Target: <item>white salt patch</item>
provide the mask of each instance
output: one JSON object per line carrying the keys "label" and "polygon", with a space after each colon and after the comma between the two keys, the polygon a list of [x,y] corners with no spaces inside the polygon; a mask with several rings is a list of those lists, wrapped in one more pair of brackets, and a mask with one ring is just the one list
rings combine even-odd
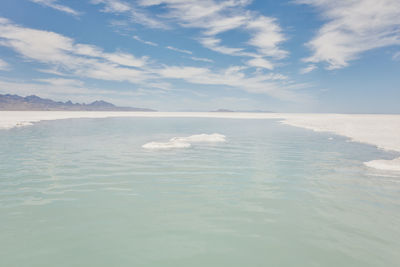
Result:
{"label": "white salt patch", "polygon": [[170,141],[176,141],[192,143],[211,142],[209,143],[218,142],[225,142],[226,140],[224,135],[215,133],[213,134],[202,134],[194,135],[187,137],[176,137],[171,139]]}
{"label": "white salt patch", "polygon": [[[293,115],[286,117],[283,123],[290,125],[309,129],[320,132],[329,132],[348,137],[353,141],[374,145],[381,149],[400,152],[400,115],[364,115],[326,114],[309,114],[301,116],[300,114],[293,114]],[[372,168],[385,170],[400,171],[400,159],[395,159],[391,160],[375,160],[364,163],[367,166]]]}
{"label": "white salt patch", "polygon": [[319,132],[330,132],[351,138],[352,141],[360,142],[374,145],[382,149],[389,150],[400,151],[400,115],[356,115],[334,114],[292,114],[289,116],[284,116],[284,124],[310,129]]}
{"label": "white salt patch", "polygon": [[209,143],[224,142],[226,141],[225,136],[220,134],[215,133],[213,134],[202,134],[194,135],[187,137],[176,137],[172,138],[167,142],[150,142],[143,145],[142,147],[146,149],[161,149],[184,148],[190,148],[192,143]]}
{"label": "white salt patch", "polygon": [[400,171],[400,157],[392,160],[374,160],[366,162],[364,164],[369,167],[377,169],[392,171]]}
{"label": "white salt patch", "polygon": [[191,147],[191,144],[189,143],[177,141],[171,141],[167,142],[150,142],[143,145],[142,147],[146,149],[164,149],[181,148],[186,148]]}

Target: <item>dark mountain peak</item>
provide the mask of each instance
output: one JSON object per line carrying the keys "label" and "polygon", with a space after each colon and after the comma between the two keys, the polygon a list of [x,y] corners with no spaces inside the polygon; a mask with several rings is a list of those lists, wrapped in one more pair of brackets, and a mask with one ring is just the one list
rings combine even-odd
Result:
{"label": "dark mountain peak", "polygon": [[31,96],[27,96],[26,95],[25,100],[30,101],[40,101],[47,100],[49,99],[44,99],[39,97],[35,95],[29,95]]}
{"label": "dark mountain peak", "polygon": [[89,106],[98,107],[114,107],[116,106],[108,102],[102,100],[98,100],[96,101],[95,101],[90,104],[89,105]]}
{"label": "dark mountain peak", "polygon": [[35,95],[31,95],[29,96],[28,96],[24,98],[23,98],[26,102],[37,103],[45,104],[49,104],[51,105],[57,103],[53,101],[53,100],[41,98]]}
{"label": "dark mountain peak", "polygon": [[20,100],[24,98],[22,97],[17,95],[5,94],[7,95],[3,95],[0,99],[0,100],[4,102],[4,101],[9,100]]}

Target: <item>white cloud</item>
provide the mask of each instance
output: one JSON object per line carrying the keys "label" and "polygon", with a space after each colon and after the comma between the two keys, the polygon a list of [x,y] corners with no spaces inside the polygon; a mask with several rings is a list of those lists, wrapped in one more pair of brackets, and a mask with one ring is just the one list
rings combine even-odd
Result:
{"label": "white cloud", "polygon": [[170,50],[178,52],[187,54],[191,55],[192,53],[191,51],[177,48],[170,46],[165,47]]}
{"label": "white cloud", "polygon": [[206,58],[195,57],[191,57],[192,60],[197,61],[212,63],[214,62],[213,60]]}
{"label": "white cloud", "polygon": [[220,45],[221,41],[222,40],[212,37],[207,37],[199,39],[200,43],[205,47],[209,49],[223,54],[232,55],[241,55],[240,53],[244,50],[241,48],[233,48]]}
{"label": "white cloud", "polygon": [[6,18],[2,17],[0,17],[0,24],[4,24],[11,23],[11,21]]}
{"label": "white cloud", "polygon": [[8,70],[10,69],[10,65],[5,61],[1,59],[0,60],[0,70]]}
{"label": "white cloud", "polygon": [[103,53],[101,49],[98,47],[93,45],[83,44],[78,44],[74,45],[74,53],[80,55],[94,57],[101,57],[102,53]]}
{"label": "white cloud", "polygon": [[319,10],[323,19],[327,21],[319,30],[315,37],[307,43],[313,54],[304,61],[314,63],[324,62],[328,63],[328,69],[333,69],[342,68],[348,66],[349,62],[358,58],[361,53],[372,49],[396,45],[400,45],[400,1],[396,0],[327,0],[297,0],[296,3],[311,5]]}
{"label": "white cloud", "polygon": [[203,33],[206,35],[214,35],[234,29],[238,28],[243,25],[245,24],[249,17],[245,16],[233,16],[231,17],[218,17],[213,20],[209,21],[208,25],[206,25],[207,30]]}
{"label": "white cloud", "polygon": [[143,67],[146,63],[147,57],[137,58],[130,54],[126,53],[116,52],[118,53],[104,53],[103,56],[106,59],[111,62],[118,64],[122,66],[135,67]]}
{"label": "white cloud", "polygon": [[136,35],[132,37],[134,39],[145,44],[152,46],[158,46],[158,44],[153,42],[144,40],[139,37],[139,36]]}
{"label": "white cloud", "polygon": [[394,55],[393,53],[392,59],[395,60],[400,60],[400,51],[398,53],[397,51]]}
{"label": "white cloud", "polygon": [[165,29],[169,27],[166,24],[159,20],[154,18],[148,14],[143,10],[135,6],[133,2],[127,2],[119,0],[92,0],[91,3],[94,4],[101,4],[105,7],[101,10],[106,13],[123,14],[127,14],[131,21],[144,25],[151,28],[160,28]]}
{"label": "white cloud", "polygon": [[103,12],[114,13],[123,13],[129,11],[130,11],[131,8],[129,4],[128,3],[116,0],[112,1],[104,0],[92,0],[91,2],[94,4],[104,4],[104,7]]}
{"label": "white cloud", "polygon": [[248,22],[246,28],[254,32],[251,38],[248,42],[251,45],[257,48],[258,52],[263,55],[279,59],[283,58],[287,56],[288,52],[279,48],[279,45],[287,38],[285,38],[279,25],[277,24],[275,19],[263,16],[260,16],[255,19]]}
{"label": "white cloud", "polygon": [[266,60],[262,58],[255,58],[248,61],[247,62],[248,65],[251,66],[255,67],[268,69],[271,70],[273,69],[273,64],[267,60]]}
{"label": "white cloud", "polygon": [[153,1],[149,1],[139,1],[139,5],[147,7],[157,5],[163,4],[169,11],[165,16],[165,17],[177,19],[178,18],[183,26],[193,27],[194,26],[196,27],[200,24],[205,23],[209,24],[210,23],[204,20],[205,17],[215,16],[223,7],[223,4],[218,4],[211,0],[196,1],[192,0],[171,0]]}
{"label": "white cloud", "polygon": [[81,15],[79,14],[81,13],[67,6],[56,3],[59,1],[57,0],[29,0],[31,1],[38,4],[52,8],[57,10],[71,15],[77,16]]}
{"label": "white cloud", "polygon": [[37,71],[44,73],[51,74],[59,76],[66,76],[66,74],[61,71],[63,70],[58,70],[60,69],[56,66],[52,66],[50,67],[43,68],[41,69],[37,69]]}
{"label": "white cloud", "polygon": [[55,78],[47,78],[45,79],[36,79],[36,81],[37,81],[59,87],[62,86],[70,86],[77,87],[81,87],[85,84],[82,81],[74,79]]}
{"label": "white cloud", "polygon": [[301,69],[300,72],[301,74],[305,74],[311,72],[317,68],[317,66],[313,64],[311,64],[306,67]]}
{"label": "white cloud", "polygon": [[186,79],[197,76],[205,76],[209,71],[210,70],[206,68],[190,67],[186,67],[170,66],[166,66],[158,71],[160,75],[166,78],[182,79]]}

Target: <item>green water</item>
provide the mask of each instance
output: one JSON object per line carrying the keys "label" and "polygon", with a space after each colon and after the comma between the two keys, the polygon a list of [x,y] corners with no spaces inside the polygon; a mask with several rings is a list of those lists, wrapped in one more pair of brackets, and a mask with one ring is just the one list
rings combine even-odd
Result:
{"label": "green water", "polygon": [[[400,266],[400,174],[375,171],[364,166],[363,162],[379,158],[390,158],[396,155],[363,144],[347,142],[345,138],[283,125],[274,120],[184,119],[173,118],[112,118],[108,119],[77,119],[42,122],[32,126],[0,131],[0,266],[188,266]],[[145,150],[140,146],[151,141],[166,141],[175,136],[188,136],[201,133],[219,133],[226,136],[227,142],[214,144],[194,144],[191,148],[156,151]]]}

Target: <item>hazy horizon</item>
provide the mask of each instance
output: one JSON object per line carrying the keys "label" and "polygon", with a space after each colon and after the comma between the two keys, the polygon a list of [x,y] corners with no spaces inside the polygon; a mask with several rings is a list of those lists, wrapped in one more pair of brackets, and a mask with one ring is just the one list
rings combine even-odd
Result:
{"label": "hazy horizon", "polygon": [[[116,105],[111,102],[104,102],[106,103],[115,105],[116,108],[128,108],[149,109],[145,112],[177,113],[225,113],[223,112],[232,113],[230,112],[239,113],[265,113],[288,114],[328,114],[359,115],[399,115],[400,112],[372,112],[368,113],[364,112],[331,112],[327,111],[315,112],[302,112],[294,111],[282,112],[278,110],[259,110],[257,109],[251,110],[225,109],[224,107],[218,108],[214,110],[189,109],[175,110],[157,110],[150,107],[144,107],[122,106]],[[11,112],[38,112],[70,111],[74,110],[55,109],[31,109],[27,108],[19,109],[3,109],[0,105],[0,111]],[[35,96],[45,100],[50,100],[56,102],[66,103],[71,101],[70,99],[62,100],[56,100],[49,98],[42,98],[36,95],[17,95],[15,96],[24,97]],[[72,101],[71,104],[85,105],[89,105],[94,103],[103,101],[103,99],[95,99],[88,102],[76,102]],[[111,110],[109,111],[116,112],[140,112],[140,110],[137,111]],[[87,110],[85,111],[96,112],[103,112],[108,110]],[[78,112],[84,112],[85,110],[75,110]]]}

